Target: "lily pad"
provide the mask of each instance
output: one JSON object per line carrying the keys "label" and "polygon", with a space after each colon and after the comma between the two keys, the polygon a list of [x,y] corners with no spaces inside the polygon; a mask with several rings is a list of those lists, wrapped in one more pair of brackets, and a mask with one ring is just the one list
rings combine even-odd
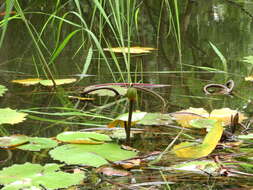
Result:
{"label": "lily pad", "polygon": [[[114,91],[110,90],[111,89],[115,90],[116,91],[121,95],[124,96],[126,94],[127,90],[127,88],[125,87],[123,87],[115,85],[101,86],[99,87],[95,85],[94,86],[90,86],[85,88],[84,93],[88,91],[92,91],[88,93],[91,94],[95,94],[99,96],[114,96],[116,95]],[[107,89],[103,89],[104,88],[109,88]],[[94,91],[91,90],[95,89],[94,90]],[[99,89],[100,87],[101,89]],[[96,89],[98,90],[95,90]]]}
{"label": "lily pad", "polygon": [[32,189],[42,189],[41,186],[47,189],[53,189],[51,190],[62,188],[66,188],[71,186],[80,184],[85,176],[83,173],[76,173],[72,174],[59,171],[61,165],[53,164],[46,164],[44,167],[38,164],[26,163],[21,165],[14,165],[10,167],[5,168],[0,171],[0,184],[6,185],[2,190],[9,190]]}
{"label": "lily pad", "polygon": [[64,132],[57,135],[57,140],[68,143],[79,144],[101,144],[105,142],[103,141],[111,141],[111,138],[108,136],[107,135],[94,132],[78,132],[66,131],[68,132]]}
{"label": "lily pad", "polygon": [[[69,84],[74,82],[77,80],[74,78],[70,78],[68,79],[55,79],[56,86],[57,85]],[[44,86],[54,86],[53,82],[51,81],[53,80],[41,80],[39,83]]]}
{"label": "lily pad", "polygon": [[214,126],[214,125],[217,121],[216,120],[208,119],[194,119],[189,122],[189,123],[192,127],[197,128],[204,128],[209,129]]}
{"label": "lily pad", "polygon": [[207,174],[215,176],[219,174],[219,164],[218,164],[214,161],[207,160],[203,160],[201,161],[194,161],[178,164],[171,167],[171,169],[181,171],[185,171],[195,173],[204,174],[208,175]]}
{"label": "lily pad", "polygon": [[0,110],[0,125],[3,124],[14,124],[19,123],[25,120],[27,115],[26,113],[17,112],[16,110],[13,110],[9,108],[3,108],[1,109]]}
{"label": "lily pad", "polygon": [[70,164],[88,165],[89,166],[98,167],[102,165],[108,164],[107,160],[111,161],[115,161],[127,159],[134,157],[138,153],[131,151],[129,151],[121,149],[119,145],[115,144],[104,143],[106,144],[96,145],[74,144],[69,144],[57,147],[49,152],[50,156],[54,159],[57,160]]}
{"label": "lily pad", "polygon": [[215,124],[210,130],[205,137],[202,144],[192,143],[188,142],[184,142],[174,146],[173,149],[173,150],[178,157],[187,158],[200,158],[209,155],[215,148],[219,141],[221,137],[223,132],[223,128],[221,124],[221,122],[216,122]]}
{"label": "lily pad", "polygon": [[169,114],[153,113],[147,113],[138,123],[138,124],[147,125],[166,125],[172,123],[172,119],[170,115]]}
{"label": "lily pad", "polygon": [[[118,126],[124,127],[124,122],[127,122],[128,121],[128,117],[129,113],[125,113],[125,114],[120,115],[114,120],[108,124],[108,127],[111,128]],[[146,112],[133,112],[132,115],[131,126],[135,125],[138,122],[144,118],[144,116],[148,113]]]}
{"label": "lily pad", "polygon": [[57,141],[47,138],[34,137],[30,137],[28,138],[29,142],[28,144],[23,145],[16,147],[19,149],[31,151],[40,151],[42,149],[47,149],[52,148],[58,145]]}
{"label": "lily pad", "polygon": [[21,145],[22,144],[27,143],[29,141],[29,137],[24,135],[11,135],[13,136],[8,136],[0,137],[0,148],[8,148]]}
{"label": "lily pad", "polygon": [[36,78],[26,78],[28,79],[13,80],[10,82],[21,84],[27,86],[38,84],[41,80],[42,80],[44,79]]}
{"label": "lily pad", "polygon": [[3,96],[4,93],[8,90],[5,86],[1,85],[0,86],[0,97]]}

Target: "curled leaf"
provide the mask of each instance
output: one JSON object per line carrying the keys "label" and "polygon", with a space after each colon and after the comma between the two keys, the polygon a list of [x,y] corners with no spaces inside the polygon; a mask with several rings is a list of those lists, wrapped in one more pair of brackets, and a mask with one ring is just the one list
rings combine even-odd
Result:
{"label": "curled leaf", "polygon": [[216,122],[215,124],[207,134],[204,139],[202,144],[191,143],[189,142],[184,142],[174,146],[173,149],[173,150],[178,157],[187,158],[200,158],[209,155],[215,148],[219,141],[221,137],[223,132],[223,128],[220,122]]}

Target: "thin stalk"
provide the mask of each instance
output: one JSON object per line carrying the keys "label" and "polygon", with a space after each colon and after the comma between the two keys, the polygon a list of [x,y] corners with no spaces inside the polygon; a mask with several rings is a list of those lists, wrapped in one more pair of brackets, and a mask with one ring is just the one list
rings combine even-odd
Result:
{"label": "thin stalk", "polygon": [[134,102],[136,101],[132,100],[129,100],[129,105],[128,120],[127,125],[123,125],[125,126],[126,138],[126,144],[130,145],[131,144],[131,140],[130,135],[131,129],[132,115],[134,106]]}

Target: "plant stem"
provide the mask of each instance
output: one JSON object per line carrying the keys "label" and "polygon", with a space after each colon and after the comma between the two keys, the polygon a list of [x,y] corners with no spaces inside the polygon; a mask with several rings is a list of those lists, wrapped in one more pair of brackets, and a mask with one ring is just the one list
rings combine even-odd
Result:
{"label": "plant stem", "polygon": [[129,100],[129,110],[128,117],[128,121],[129,122],[125,123],[124,127],[125,125],[126,139],[126,144],[128,145],[132,144],[131,143],[130,135],[131,129],[132,116],[134,105],[134,100]]}

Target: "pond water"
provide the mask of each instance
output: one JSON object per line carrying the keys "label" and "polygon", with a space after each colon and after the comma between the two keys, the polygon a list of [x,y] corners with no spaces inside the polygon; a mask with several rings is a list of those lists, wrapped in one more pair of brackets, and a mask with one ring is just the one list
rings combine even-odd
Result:
{"label": "pond water", "polygon": [[[99,97],[92,103],[79,103],[68,99],[66,95],[79,95],[85,86],[96,84],[119,82],[129,82],[170,85],[162,88],[155,88],[154,91],[162,96],[167,101],[166,114],[191,107],[202,107],[209,111],[226,107],[244,112],[250,118],[253,111],[253,105],[251,101],[253,94],[253,84],[243,79],[252,73],[252,65],[242,62],[243,58],[253,54],[253,37],[252,32],[253,2],[245,0],[235,1],[229,0],[197,1],[191,0],[178,2],[180,24],[177,25],[174,1],[158,0],[140,1],[131,1],[131,3],[136,2],[136,6],[131,27],[128,32],[127,24],[122,24],[122,42],[120,32],[116,38],[108,25],[97,12],[95,17],[91,9],[95,7],[91,0],[81,4],[83,17],[90,26],[89,28],[96,36],[102,48],[110,46],[118,46],[119,41],[127,46],[129,42],[133,46],[153,47],[158,49],[149,54],[138,54],[125,57],[121,54],[113,54],[105,52],[105,57],[100,53],[99,48],[93,38],[87,36],[87,31],[79,31],[70,40],[58,57],[49,65],[55,78],[77,78],[81,74],[88,55],[89,49],[93,51],[87,74],[94,75],[85,77],[74,84],[62,86],[56,91],[51,88],[36,86],[25,87],[18,84],[11,83],[11,80],[29,78],[46,78],[41,57],[24,23],[19,19],[15,19],[10,22],[1,48],[0,61],[0,84],[5,85],[8,89],[4,96],[0,97],[1,107],[8,107],[21,110],[34,109],[44,112],[59,112],[63,111],[53,107],[64,107],[90,110],[94,109],[94,113],[113,118],[127,111],[126,100],[100,110],[95,108],[115,102],[115,98]],[[62,24],[55,17],[46,25],[50,14],[56,11],[55,6],[56,2],[43,2],[37,1],[30,4],[22,2],[20,6],[25,7],[25,15],[37,40],[40,34],[42,39],[37,41],[47,62],[49,62],[55,49],[70,33],[78,28],[72,24]],[[152,181],[164,181],[163,176],[166,180],[176,183],[170,186],[171,189],[216,189],[249,188],[253,185],[251,177],[216,177],[187,173],[180,173],[152,171],[145,170],[134,173],[132,177],[117,179],[124,184],[128,184],[131,178],[135,178],[138,183]],[[53,137],[64,130],[78,130],[93,127],[106,126],[106,122],[102,120],[87,119],[80,117],[68,117],[35,114],[31,113],[33,117],[29,117],[25,122],[11,126],[4,126],[9,134],[23,134],[32,136]],[[133,141],[133,147],[138,149],[143,153],[148,153],[154,151],[163,151],[180,131],[174,128],[152,126],[154,127],[144,127],[145,133],[136,137]],[[9,166],[16,163],[23,163],[27,161],[37,163],[45,163],[52,161],[46,156],[46,152],[36,154],[23,151],[13,151],[13,158],[1,166]],[[235,84],[233,96],[228,95],[206,96],[202,88],[207,84],[214,83],[223,84],[229,80],[233,80]],[[137,109],[149,112],[160,112],[162,105],[158,99],[144,92],[140,92]],[[61,16],[65,13],[76,9],[74,2],[65,0],[58,8],[56,15]],[[163,167],[183,161],[170,154],[160,162]],[[65,17],[78,26],[83,24],[73,13]],[[223,63],[212,47],[210,43],[214,44],[226,59],[227,65]],[[228,150],[221,150],[225,153],[242,153],[237,146]],[[125,64],[126,58],[130,62],[131,82]],[[110,9],[107,8],[109,19],[114,19]],[[85,189],[92,189],[94,184],[90,183]],[[204,135],[195,134],[198,139]],[[64,121],[73,123],[67,125]],[[130,41],[127,40],[131,32]],[[252,151],[247,153],[250,157]],[[169,10],[171,10],[172,20]]]}

